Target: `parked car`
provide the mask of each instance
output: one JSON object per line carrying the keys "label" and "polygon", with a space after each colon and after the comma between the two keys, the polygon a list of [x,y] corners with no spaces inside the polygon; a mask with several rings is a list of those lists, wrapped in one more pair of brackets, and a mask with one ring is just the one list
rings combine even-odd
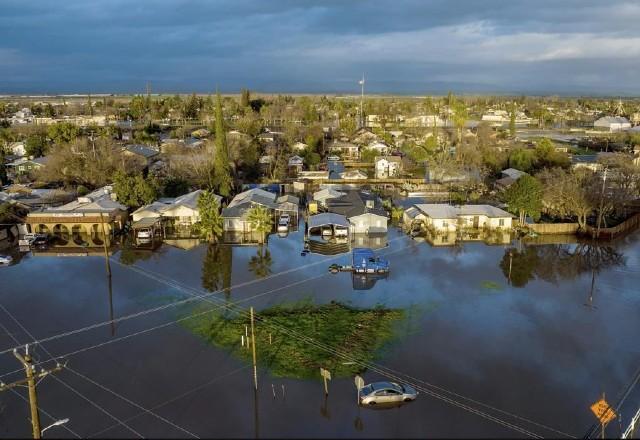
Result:
{"label": "parked car", "polygon": [[281,215],[278,222],[277,231],[280,232],[284,232],[288,231],[290,222],[290,215],[287,213],[283,213],[285,214],[281,214]]}
{"label": "parked car", "polygon": [[150,228],[145,228],[137,231],[137,238],[140,239],[150,239],[152,236],[152,229]]}
{"label": "parked car", "polygon": [[375,382],[365,386],[359,391],[360,404],[365,405],[372,405],[389,403],[408,402],[416,399],[418,392],[413,388],[407,385],[401,385],[394,382]]}
{"label": "parked car", "polygon": [[31,246],[31,247],[36,248],[40,248],[40,249],[49,247],[48,246],[49,241],[49,237],[47,235],[43,234],[37,234],[36,238],[32,241]]}
{"label": "parked car", "polygon": [[6,265],[10,264],[13,260],[14,259],[10,256],[6,255],[0,255],[0,265]]}
{"label": "parked car", "polygon": [[327,161],[340,161],[340,157],[333,155],[327,157]]}

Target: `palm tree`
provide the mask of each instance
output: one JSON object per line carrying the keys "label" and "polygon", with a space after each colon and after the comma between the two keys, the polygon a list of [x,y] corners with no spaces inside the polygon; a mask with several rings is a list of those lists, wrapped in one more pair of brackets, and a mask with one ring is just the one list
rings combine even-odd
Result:
{"label": "palm tree", "polygon": [[256,205],[249,210],[248,214],[247,219],[253,230],[259,233],[260,239],[260,245],[264,244],[264,239],[265,235],[271,231],[273,226],[273,220],[271,214],[268,209],[260,205]]}
{"label": "palm tree", "polygon": [[209,241],[215,242],[223,233],[223,219],[220,212],[220,207],[217,196],[213,192],[205,190],[200,195],[197,203],[199,211],[200,220],[196,225],[202,237]]}

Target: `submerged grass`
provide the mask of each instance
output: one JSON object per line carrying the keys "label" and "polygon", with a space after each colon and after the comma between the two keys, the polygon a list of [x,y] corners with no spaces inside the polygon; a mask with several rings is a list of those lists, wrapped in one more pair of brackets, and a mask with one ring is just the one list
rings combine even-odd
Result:
{"label": "submerged grass", "polygon": [[[258,364],[267,367],[275,376],[298,378],[319,378],[319,367],[329,369],[334,377],[351,376],[363,370],[360,366],[348,363],[342,358],[297,338],[278,331],[274,325],[305,336],[347,353],[352,357],[366,362],[372,361],[377,353],[394,338],[396,325],[404,316],[404,310],[386,309],[380,306],[372,309],[359,309],[335,302],[319,305],[304,303],[277,306],[262,311],[258,314],[264,322],[256,321],[256,345]],[[247,362],[251,362],[251,349],[241,346],[241,338],[248,328],[250,333],[250,320],[248,316],[230,314],[226,317],[220,313],[213,313],[185,321],[185,325],[189,330],[205,339],[211,344],[225,349]]]}

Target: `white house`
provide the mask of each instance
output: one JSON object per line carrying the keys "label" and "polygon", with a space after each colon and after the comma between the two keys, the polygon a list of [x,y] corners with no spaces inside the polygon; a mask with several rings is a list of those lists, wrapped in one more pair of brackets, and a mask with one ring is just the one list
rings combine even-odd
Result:
{"label": "white house", "polygon": [[[160,218],[164,220],[169,220],[174,226],[181,227],[188,227],[199,221],[199,210],[197,204],[199,197],[203,190],[197,190],[175,198],[162,198],[148,205],[141,207],[132,213],[132,218],[134,223],[145,218]],[[222,197],[215,195],[219,206],[221,205]]]}
{"label": "white house", "polygon": [[26,152],[25,143],[20,141],[21,142],[14,142],[10,144],[9,144],[8,148],[12,155],[20,157],[22,157],[26,156]]}
{"label": "white house", "polygon": [[390,151],[390,146],[385,143],[381,141],[377,141],[370,143],[367,148],[371,150],[375,150],[377,154],[382,155],[387,155]]}
{"label": "white house", "polygon": [[611,132],[622,131],[627,130],[631,128],[631,124],[627,118],[621,117],[606,116],[600,118],[594,122],[594,128]]}
{"label": "white house", "polygon": [[295,142],[291,147],[292,150],[298,152],[300,152],[308,148],[308,145],[306,143],[300,142]]}
{"label": "white house", "polygon": [[512,226],[512,221],[513,215],[501,209],[488,205],[472,205],[454,206],[446,204],[417,204],[406,210],[403,216],[403,221],[408,225],[420,221],[429,229],[439,232],[454,232],[462,228],[485,229],[493,230],[498,229],[510,229]]}
{"label": "white house", "polygon": [[356,170],[350,170],[343,172],[339,174],[341,179],[350,180],[364,180],[368,178],[367,174],[359,169],[354,169]]}
{"label": "white house", "polygon": [[375,157],[375,177],[379,179],[394,177],[399,176],[402,169],[402,159],[398,156],[384,156],[380,157]]}
{"label": "white house", "polygon": [[327,200],[340,197],[346,193],[335,190],[331,188],[326,188],[320,190],[313,193],[313,200],[319,203],[319,205],[326,206]]}
{"label": "white house", "polygon": [[275,225],[280,214],[287,213],[291,216],[293,224],[297,224],[298,216],[298,206],[299,202],[298,198],[290,195],[286,195],[279,197],[272,193],[259,188],[255,188],[243,192],[236,195],[226,208],[222,209],[222,215],[224,222],[224,232],[241,232],[245,233],[252,232],[253,228],[248,220],[248,213],[253,207],[260,206],[267,209],[272,216]]}

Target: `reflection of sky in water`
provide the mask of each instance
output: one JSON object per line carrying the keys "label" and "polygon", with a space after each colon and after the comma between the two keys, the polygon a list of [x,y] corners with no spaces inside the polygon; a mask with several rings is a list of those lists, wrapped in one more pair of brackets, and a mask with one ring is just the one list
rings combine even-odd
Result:
{"label": "reflection of sky in water", "polygon": [[[257,252],[257,247],[233,247],[231,301],[243,301],[255,295],[262,295],[240,305],[254,305],[257,310],[286,302],[309,300],[321,303],[337,300],[359,307],[383,306],[408,309],[409,319],[398,326],[398,338],[385,352],[381,364],[505,408],[511,408],[579,435],[592,421],[586,407],[604,390],[616,397],[640,362],[640,346],[636,340],[640,332],[640,297],[637,286],[640,279],[640,250],[638,233],[614,244],[626,259],[626,266],[601,270],[596,276],[595,309],[586,308],[591,284],[591,272],[582,273],[572,280],[561,279],[555,284],[535,278],[520,289],[509,285],[499,266],[506,248],[468,242],[458,249],[447,247],[435,248],[400,235],[394,228],[389,229],[389,247],[377,251],[391,262],[389,278],[378,280],[371,289],[354,291],[350,273],[328,274],[329,263],[350,264],[350,254],[332,257],[310,254],[301,257],[303,228],[285,238],[270,236],[271,273],[294,269],[289,273],[240,287],[236,286],[256,279],[247,264]],[[33,333],[39,338],[108,319],[108,290],[102,257],[63,258],[26,256],[18,265],[0,268],[0,300],[24,322],[28,314]],[[187,295],[114,262],[112,266],[114,309],[117,316],[143,310]],[[168,246],[135,264],[201,291],[206,244],[187,251]],[[53,343],[54,352],[65,352],[109,337],[103,330]],[[172,311],[118,324],[118,334],[143,329],[174,316]],[[187,344],[181,338],[190,337],[178,328],[171,330],[171,343],[149,336],[134,340],[151,348],[168,343]],[[16,369],[10,359],[0,359],[2,370]],[[416,406],[401,411],[407,415],[422,411]],[[3,348],[14,345],[6,336],[1,338]],[[338,431],[317,431],[329,436],[348,431]],[[199,346],[198,350],[215,353],[214,349]],[[498,432],[492,424],[485,434]],[[147,374],[163,377],[159,370]],[[453,432],[444,427],[441,436]],[[100,360],[99,349],[91,355]]]}

